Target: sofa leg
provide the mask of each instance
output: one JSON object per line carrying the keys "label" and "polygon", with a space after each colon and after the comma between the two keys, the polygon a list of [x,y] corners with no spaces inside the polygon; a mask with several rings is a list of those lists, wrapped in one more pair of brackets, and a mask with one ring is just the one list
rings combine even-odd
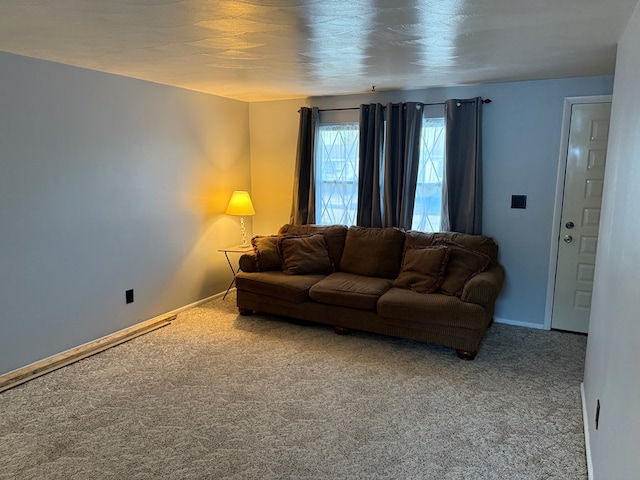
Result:
{"label": "sofa leg", "polygon": [[349,329],[345,327],[338,326],[334,326],[334,332],[337,334],[342,335],[346,335],[350,333]]}
{"label": "sofa leg", "polygon": [[460,349],[456,349],[457,356],[461,359],[466,360],[474,360],[477,354],[477,351],[468,351]]}
{"label": "sofa leg", "polygon": [[252,315],[253,311],[254,310],[238,307],[239,314],[242,316],[248,316]]}

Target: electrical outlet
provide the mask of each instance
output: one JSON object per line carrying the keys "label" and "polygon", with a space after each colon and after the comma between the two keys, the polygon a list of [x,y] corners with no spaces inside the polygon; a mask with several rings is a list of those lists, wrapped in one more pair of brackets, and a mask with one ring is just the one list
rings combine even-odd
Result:
{"label": "electrical outlet", "polygon": [[128,290],[125,293],[126,304],[133,303],[134,301],[134,290],[132,289]]}
{"label": "electrical outlet", "polygon": [[600,402],[598,398],[597,403],[595,418],[595,426],[596,430],[598,430],[599,424],[600,406]]}

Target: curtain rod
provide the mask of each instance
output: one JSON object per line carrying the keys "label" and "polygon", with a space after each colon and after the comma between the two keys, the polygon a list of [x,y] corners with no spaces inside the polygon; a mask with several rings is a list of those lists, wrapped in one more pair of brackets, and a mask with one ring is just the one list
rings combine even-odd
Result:
{"label": "curtain rod", "polygon": [[[345,107],[343,108],[320,109],[317,111],[321,112],[330,111],[341,111],[358,110],[361,108],[359,107]],[[428,106],[445,105],[445,102],[429,103],[427,103],[415,102],[423,106]],[[482,102],[484,104],[488,104],[492,102],[492,100],[490,99],[483,99]],[[471,102],[471,100],[467,100],[464,102]]]}

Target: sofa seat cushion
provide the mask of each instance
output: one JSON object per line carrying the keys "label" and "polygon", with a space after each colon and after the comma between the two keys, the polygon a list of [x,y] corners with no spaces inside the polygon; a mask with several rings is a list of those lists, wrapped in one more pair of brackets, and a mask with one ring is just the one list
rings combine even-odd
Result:
{"label": "sofa seat cushion", "polygon": [[391,280],[382,278],[370,277],[363,276],[342,272],[337,272],[327,276],[311,287],[309,294],[312,300],[326,304],[337,305],[366,310],[375,310],[377,302],[381,295],[391,287]]}
{"label": "sofa seat cushion", "polygon": [[401,325],[415,328],[422,324],[426,326],[431,324],[446,325],[453,327],[482,328],[486,327],[486,311],[479,305],[463,302],[460,298],[439,293],[424,294],[401,288],[392,288],[379,299],[377,307],[379,316],[384,317],[386,323]]}
{"label": "sofa seat cushion", "polygon": [[283,299],[295,303],[300,303],[309,300],[309,289],[315,284],[325,278],[325,275],[313,274],[315,275],[288,275],[280,271],[274,271],[246,273],[241,271],[237,274],[236,281],[236,285],[237,289],[263,295]]}

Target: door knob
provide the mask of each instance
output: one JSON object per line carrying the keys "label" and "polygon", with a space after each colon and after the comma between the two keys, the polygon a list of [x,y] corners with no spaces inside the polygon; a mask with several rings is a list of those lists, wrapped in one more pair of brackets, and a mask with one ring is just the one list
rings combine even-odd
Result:
{"label": "door knob", "polygon": [[565,243],[571,243],[573,239],[571,235],[565,235],[563,239]]}
{"label": "door knob", "polygon": [[574,223],[570,221],[568,222],[567,222],[565,226],[566,226],[567,229],[573,229],[575,225],[574,224]]}

